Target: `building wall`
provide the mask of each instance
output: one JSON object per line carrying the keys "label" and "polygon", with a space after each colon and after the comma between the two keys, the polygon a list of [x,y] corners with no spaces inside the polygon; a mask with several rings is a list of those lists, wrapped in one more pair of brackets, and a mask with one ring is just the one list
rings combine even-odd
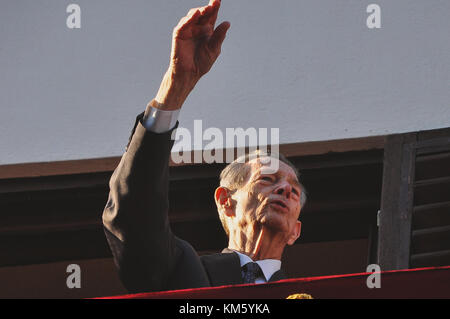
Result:
{"label": "building wall", "polygon": [[[288,143],[370,136],[438,128],[450,126],[450,44],[448,40],[450,2],[444,0],[298,1],[279,0],[225,1],[218,20],[229,20],[232,25],[221,56],[213,70],[201,81],[186,103],[180,118],[181,126],[192,129],[194,119],[203,119],[203,127],[217,127],[223,130],[228,127],[280,127],[280,143]],[[3,0],[0,4],[0,164],[95,158],[121,155],[135,117],[155,94],[168,63],[171,30],[190,7],[204,5],[206,1],[180,0],[125,1],[97,0],[50,1]],[[69,29],[66,25],[66,8],[71,2],[81,6],[81,29]],[[368,29],[366,8],[372,2],[381,6],[381,29]]]}

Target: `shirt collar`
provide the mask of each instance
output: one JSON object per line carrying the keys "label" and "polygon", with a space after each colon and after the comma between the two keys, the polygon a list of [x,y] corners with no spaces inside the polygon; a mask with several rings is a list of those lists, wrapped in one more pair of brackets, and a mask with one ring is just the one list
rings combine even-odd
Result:
{"label": "shirt collar", "polygon": [[[275,272],[281,269],[281,261],[276,259],[266,259],[262,260],[255,261],[260,267],[267,282],[269,280]],[[240,265],[241,267],[248,263],[253,262],[253,260],[248,256],[237,251],[233,250],[239,257],[240,261]]]}

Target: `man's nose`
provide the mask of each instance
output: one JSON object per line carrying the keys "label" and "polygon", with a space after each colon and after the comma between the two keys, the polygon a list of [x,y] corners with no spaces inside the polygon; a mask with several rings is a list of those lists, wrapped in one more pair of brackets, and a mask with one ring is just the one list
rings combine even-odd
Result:
{"label": "man's nose", "polygon": [[276,194],[286,196],[284,197],[289,198],[291,194],[292,190],[292,186],[287,181],[283,181],[279,183],[275,191]]}

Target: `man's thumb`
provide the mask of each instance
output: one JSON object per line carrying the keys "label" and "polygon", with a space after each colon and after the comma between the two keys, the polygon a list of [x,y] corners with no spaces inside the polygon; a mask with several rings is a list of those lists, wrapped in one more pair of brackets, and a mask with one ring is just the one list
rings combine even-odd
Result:
{"label": "man's thumb", "polygon": [[231,25],[228,21],[226,21],[217,26],[213,34],[210,39],[208,44],[211,50],[216,51],[220,50],[222,43],[224,40],[227,32]]}

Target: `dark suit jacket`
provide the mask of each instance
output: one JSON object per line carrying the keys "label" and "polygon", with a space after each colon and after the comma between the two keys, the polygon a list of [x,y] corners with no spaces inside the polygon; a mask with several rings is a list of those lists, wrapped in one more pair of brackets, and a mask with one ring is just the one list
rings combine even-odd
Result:
{"label": "dark suit jacket", "polygon": [[[137,117],[127,148],[109,182],[110,190],[109,197],[103,213],[103,222],[106,236],[123,284],[131,292],[142,292],[217,286],[242,283],[240,262],[237,254],[226,248],[222,253],[199,257],[191,245],[173,234],[169,225],[168,212],[169,155],[174,142],[171,138],[172,131],[160,134],[147,131],[141,124],[143,113]],[[269,281],[280,280],[286,278],[282,271],[277,271]]]}

